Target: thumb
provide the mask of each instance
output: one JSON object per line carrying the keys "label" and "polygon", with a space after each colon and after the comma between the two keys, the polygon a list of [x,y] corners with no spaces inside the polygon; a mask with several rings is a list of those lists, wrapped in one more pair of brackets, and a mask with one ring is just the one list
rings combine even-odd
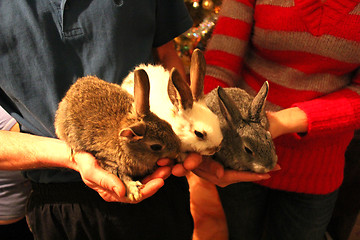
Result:
{"label": "thumb", "polygon": [[219,162],[215,161],[209,157],[204,158],[204,160],[203,161],[198,168],[200,170],[204,172],[206,172],[217,177],[218,178],[222,178],[224,175],[224,168]]}
{"label": "thumb", "polygon": [[122,197],[125,195],[126,191],[125,187],[121,180],[117,177],[109,172],[100,167],[97,161],[91,154],[84,152],[80,152],[75,154],[75,160],[77,165],[77,169],[81,176],[85,184],[91,188],[99,192],[99,191],[111,193],[115,193],[117,196]]}

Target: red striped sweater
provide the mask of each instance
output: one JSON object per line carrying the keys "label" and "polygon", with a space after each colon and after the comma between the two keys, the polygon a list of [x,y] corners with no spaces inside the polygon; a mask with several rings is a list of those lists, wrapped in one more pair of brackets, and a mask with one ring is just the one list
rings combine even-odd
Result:
{"label": "red striped sweater", "polygon": [[275,111],[294,106],[300,107],[307,115],[309,124],[307,135],[302,137],[296,134],[284,135],[274,140],[282,171],[272,173],[272,178],[258,183],[271,188],[304,193],[321,194],[330,193],[340,186],[343,178],[344,154],[346,148],[353,136],[353,131],[360,126],[360,0],[328,0],[324,3],[320,0],[224,0],[217,23],[205,55],[208,66],[205,83],[205,92],[209,91],[217,86],[238,86],[253,94],[258,91],[265,80],[269,81],[270,89],[266,109]]}

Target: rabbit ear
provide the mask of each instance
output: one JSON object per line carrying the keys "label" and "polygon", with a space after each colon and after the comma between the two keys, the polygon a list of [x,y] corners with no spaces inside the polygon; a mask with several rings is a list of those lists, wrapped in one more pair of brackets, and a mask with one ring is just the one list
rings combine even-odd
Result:
{"label": "rabbit ear", "polygon": [[144,122],[139,122],[134,124],[129,127],[125,128],[120,131],[120,137],[123,137],[131,141],[134,141],[142,139],[144,137],[146,129],[146,126]]}
{"label": "rabbit ear", "polygon": [[194,98],[196,102],[204,97],[203,88],[204,90],[204,80],[206,68],[206,64],[204,56],[201,50],[197,49],[195,49],[193,53],[191,58],[190,75],[191,91]]}
{"label": "rabbit ear", "polygon": [[186,81],[182,78],[178,71],[174,68],[171,70],[170,77],[168,87],[168,94],[171,101],[173,105],[177,107],[178,109],[181,108],[185,110],[187,109],[191,109],[193,105],[193,100],[190,88]]}
{"label": "rabbit ear", "polygon": [[230,126],[234,126],[234,123],[239,124],[243,121],[243,118],[240,111],[233,100],[228,96],[223,88],[219,86],[217,90],[218,98],[219,102],[220,110],[222,114]]}
{"label": "rabbit ear", "polygon": [[144,69],[139,69],[134,71],[134,93],[135,107],[136,111],[139,116],[144,116],[149,114],[150,110],[149,100],[150,88],[149,79],[147,74]]}
{"label": "rabbit ear", "polygon": [[252,122],[253,121],[257,122],[261,120],[260,114],[261,114],[265,106],[266,99],[268,94],[269,86],[268,82],[266,80],[259,91],[253,100],[250,107],[249,112],[249,118]]}

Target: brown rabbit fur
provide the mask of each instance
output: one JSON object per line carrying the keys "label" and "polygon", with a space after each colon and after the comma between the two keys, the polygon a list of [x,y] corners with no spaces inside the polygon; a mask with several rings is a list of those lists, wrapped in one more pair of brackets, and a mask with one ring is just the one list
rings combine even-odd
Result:
{"label": "brown rabbit fur", "polygon": [[149,110],[149,83],[147,75],[143,69],[136,72],[136,80],[134,84],[134,98],[118,85],[101,80],[93,76],[89,76],[78,79],[70,88],[59,105],[55,119],[55,127],[57,136],[68,144],[75,152],[84,151],[93,154],[102,168],[118,176],[124,183],[127,189],[127,197],[131,200],[141,200],[140,188],[142,184],[132,178],[144,176],[155,170],[157,159],[166,157],[176,158],[180,150],[180,141],[168,123],[158,117]]}

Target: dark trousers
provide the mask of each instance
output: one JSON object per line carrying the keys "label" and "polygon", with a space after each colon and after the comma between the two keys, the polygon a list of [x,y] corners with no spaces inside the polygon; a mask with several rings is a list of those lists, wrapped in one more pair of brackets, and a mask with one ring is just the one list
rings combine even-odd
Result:
{"label": "dark trousers", "polygon": [[339,194],[335,207],[333,215],[328,227],[328,231],[334,240],[347,240],[351,238],[356,239],[356,235],[360,240],[359,231],[356,227],[360,223],[356,222],[359,214],[360,214],[360,148],[360,130],[356,131],[353,139],[347,149],[345,156],[346,162],[345,160],[344,180],[342,186],[340,187]]}
{"label": "dark trousers", "polygon": [[94,191],[87,187],[82,183],[52,184],[33,184],[34,189],[30,197],[27,210],[27,216],[32,230],[36,239],[43,240],[74,240],[91,239],[95,240],[106,239],[129,240],[134,239],[138,240],[151,239],[173,239],[183,240],[191,239],[193,230],[193,221],[190,213],[189,200],[189,194],[187,182],[185,178],[180,178],[170,177],[162,188],[153,196],[137,204],[110,203],[105,201]]}
{"label": "dark trousers", "polygon": [[330,220],[337,196],[337,191],[327,195],[314,195],[294,193],[274,190],[252,183],[239,183],[223,188],[218,188],[220,197],[225,213],[229,230],[229,238],[232,240],[258,240],[263,239],[270,240],[323,240],[326,228]]}
{"label": "dark trousers", "polygon": [[34,240],[33,236],[28,227],[25,217],[24,218],[17,222],[10,224],[4,225],[0,225],[0,239],[9,240]]}

